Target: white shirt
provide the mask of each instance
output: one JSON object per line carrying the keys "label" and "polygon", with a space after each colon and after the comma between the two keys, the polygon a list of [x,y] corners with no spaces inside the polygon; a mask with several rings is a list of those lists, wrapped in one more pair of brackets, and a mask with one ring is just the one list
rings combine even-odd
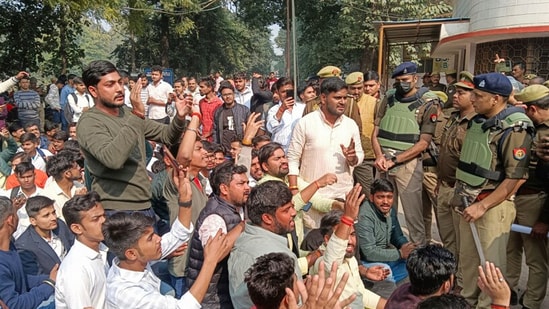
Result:
{"label": "white shirt", "polygon": [[64,192],[59,186],[55,180],[53,180],[45,186],[43,190],[41,195],[45,196],[53,200],[54,200],[54,207],[56,211],[58,218],[65,221],[62,213],[62,209],[67,201],[74,196],[77,189],[76,186],[73,185],[70,192],[71,196],[67,196]]}
{"label": "white shirt", "polygon": [[[43,154],[45,158],[49,157],[54,155],[49,151],[47,149],[37,148],[36,150],[36,154],[31,158],[31,162],[35,168],[43,171],[46,172],[46,162],[42,157],[40,154],[40,150]],[[23,150],[20,146],[17,151],[17,153],[23,152]]]}
{"label": "white shirt", "polygon": [[72,122],[78,122],[79,119],[82,114],[85,107],[90,108],[94,106],[94,102],[92,97],[88,94],[87,93],[81,94],[77,91],[74,92],[75,96],[76,94],[77,102],[75,102],[73,94],[69,94],[67,98],[68,103],[74,112]]}
{"label": "white shirt", "polygon": [[[29,225],[30,227],[30,220],[26,210],[26,203],[17,210],[17,214],[19,219],[17,230],[13,234],[14,239],[18,239],[22,233],[26,230]],[[42,195],[42,189],[36,186],[36,191],[28,197],[22,190],[19,189],[18,195],[24,195],[28,201],[28,198],[40,195]],[[5,196],[3,197],[11,198],[11,193],[14,188],[4,191],[3,189],[0,193],[0,196]]]}
{"label": "white shirt", "polygon": [[49,239],[42,237],[43,240],[49,245],[59,258],[62,261],[64,257],[66,252],[63,244],[61,240],[56,234],[51,231],[50,232],[50,239]]}
{"label": "white shirt", "polygon": [[74,244],[61,264],[57,275],[55,295],[55,304],[57,309],[93,307],[95,309],[101,309],[106,308],[106,275],[108,271],[107,254],[108,248],[101,243],[98,252],[75,240]]}
{"label": "white shirt", "polygon": [[[165,103],[168,101],[169,93],[173,92],[172,86],[162,80],[160,80],[155,86],[153,82],[147,86],[148,97],[153,99],[160,100]],[[167,117],[164,106],[150,104],[148,110],[148,114],[150,119],[162,119]],[[145,105],[148,102],[144,102]]]}
{"label": "white shirt", "polygon": [[297,123],[302,117],[306,104],[296,101],[291,111],[289,110],[285,110],[279,122],[276,116],[281,106],[282,102],[270,108],[267,115],[266,127],[268,131],[272,133],[271,141],[281,144],[285,152],[287,152],[294,127]]}
{"label": "white shirt", "polygon": [[243,92],[238,91],[235,91],[234,96],[235,101],[240,104],[245,106],[249,109],[251,109],[251,99],[253,95],[253,93],[250,87],[246,86]]}
{"label": "white shirt", "polygon": [[[132,104],[130,99],[131,93],[128,86],[126,85],[124,85],[124,93],[125,97],[124,100],[124,104],[131,109],[133,108]],[[145,103],[146,105],[146,102]]]}
{"label": "white shirt", "polygon": [[345,194],[351,190],[353,186],[352,168],[347,164],[340,145],[348,146],[352,138],[355,143],[355,149],[359,164],[363,161],[364,154],[360,140],[359,128],[353,120],[344,115],[338,118],[332,127],[325,119],[323,112],[319,109],[300,119],[294,129],[287,154],[289,163],[289,175],[299,175],[307,182],[311,183],[327,173],[334,173],[337,177],[337,182],[329,186],[320,189],[316,192],[326,198],[345,198]]}
{"label": "white shirt", "polygon": [[[141,272],[119,268],[119,260],[115,258],[107,278],[107,307],[124,309],[129,308],[151,309],[156,308],[160,309],[169,308],[202,308],[196,299],[188,292],[179,300],[171,296],[160,294],[160,287],[161,281],[153,272],[150,267],[150,263],[147,264],[145,271]],[[163,235],[161,240],[162,258],[168,255],[185,242],[191,237],[193,230],[192,223],[189,229],[186,228],[177,220],[173,223],[171,231]]]}
{"label": "white shirt", "polygon": [[198,86],[193,93],[189,90],[187,88],[184,92],[185,94],[189,94],[192,95],[193,99],[193,103],[194,105],[198,105],[200,100],[205,97],[201,95],[200,96],[200,92],[198,88]]}
{"label": "white shirt", "polygon": [[[226,224],[224,220],[221,216],[216,214],[212,214],[205,218],[199,230],[199,238],[201,242],[203,247],[205,246],[209,238],[211,237],[213,238],[217,233],[220,228],[225,235],[227,232],[227,228]],[[241,206],[239,209],[239,214],[242,220],[244,220],[244,211]]]}

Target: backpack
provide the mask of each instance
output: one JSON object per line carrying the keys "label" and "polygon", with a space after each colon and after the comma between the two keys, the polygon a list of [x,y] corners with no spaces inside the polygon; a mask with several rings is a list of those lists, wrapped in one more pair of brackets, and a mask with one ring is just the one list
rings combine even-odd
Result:
{"label": "backpack", "polygon": [[[68,123],[71,123],[74,115],[74,111],[68,102],[68,99],[66,104],[63,110],[64,116]],[[76,94],[74,93],[69,94],[73,97],[75,104],[78,104],[78,98]],[[88,103],[88,108],[90,104],[89,94],[88,96],[85,92],[84,96],[86,99]]]}

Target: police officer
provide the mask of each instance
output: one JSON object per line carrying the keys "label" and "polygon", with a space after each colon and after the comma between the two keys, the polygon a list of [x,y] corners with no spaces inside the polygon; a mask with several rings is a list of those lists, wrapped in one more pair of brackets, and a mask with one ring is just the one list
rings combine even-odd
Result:
{"label": "police officer", "polygon": [[430,90],[433,91],[439,91],[446,92],[446,86],[447,85],[440,83],[440,73],[438,72],[433,72],[431,75],[431,81]]}
{"label": "police officer", "polygon": [[445,110],[448,109],[452,108],[453,104],[453,97],[456,90],[455,84],[457,83],[457,74],[456,70],[451,69],[453,70],[450,70],[446,71],[445,76],[447,84],[446,95],[447,95],[449,100],[445,101],[444,108]]}
{"label": "police officer", "polygon": [[[520,184],[528,178],[528,168],[532,139],[533,125],[522,109],[506,105],[513,90],[511,82],[503,75],[496,72],[474,76],[473,106],[478,115],[471,120],[464,140],[456,173],[456,189],[452,205],[458,207],[469,206],[462,209],[463,214],[460,220],[460,237],[459,260],[463,263],[461,267],[464,285],[461,293],[470,303],[478,308],[490,308],[491,301],[488,295],[482,293],[476,284],[480,259],[473,237],[472,228],[469,223],[473,222],[478,232],[483,254],[487,260],[492,262],[506,274],[506,248],[511,225],[515,216],[513,196]],[[466,198],[466,203],[462,202]]]}
{"label": "police officer", "polygon": [[[435,191],[437,198],[437,208],[436,215],[439,233],[443,245],[457,257],[459,256],[459,214],[455,213],[450,205],[450,200],[453,196],[455,181],[455,175],[463,142],[469,121],[476,115],[472,104],[471,95],[474,88],[473,81],[473,75],[465,70],[459,73],[459,82],[455,83],[455,91],[452,100],[452,105],[456,111],[445,117],[441,138],[440,151],[437,164],[438,170],[438,182]],[[457,284],[462,288],[460,265],[458,262]]]}
{"label": "police officer", "polygon": [[421,155],[430,144],[435,128],[441,106],[438,97],[426,88],[415,88],[418,80],[416,63],[404,62],[395,69],[392,75],[396,84],[396,90],[389,92],[380,105],[376,116],[374,131],[372,135],[372,144],[376,158],[375,167],[381,173],[380,177],[387,177],[393,182],[401,201],[411,241],[420,244],[426,243],[426,233],[422,201],[422,191],[423,169]]}
{"label": "police officer", "polygon": [[368,95],[364,93],[364,75],[360,72],[353,72],[346,77],[345,82],[348,86],[349,94],[353,97],[349,99],[354,103],[354,108],[358,108],[360,112],[361,126],[361,141],[364,154],[364,159],[362,163],[354,168],[353,175],[355,183],[360,183],[362,187],[362,193],[368,196],[370,193],[370,189],[374,176],[374,165],[375,157],[371,142],[371,138],[374,127],[374,120],[377,101],[375,97]]}
{"label": "police officer", "polygon": [[[536,165],[547,170],[548,163],[538,162],[537,157],[532,155],[529,171],[529,178],[518,190],[515,198],[516,212],[515,222],[521,225],[533,227],[532,233],[529,235],[511,232],[507,248],[507,279],[510,287],[516,291],[519,281],[521,271],[522,253],[524,248],[526,264],[529,269],[526,290],[522,297],[523,306],[529,308],[540,308],[546,294],[548,273],[547,236],[549,229],[549,219],[546,211],[542,213],[547,197],[543,183],[548,180],[545,176],[542,180],[536,172]],[[515,95],[516,99],[526,105],[526,113],[536,126],[536,134],[534,141],[538,141],[541,137],[549,136],[549,89],[541,85],[532,85]]]}

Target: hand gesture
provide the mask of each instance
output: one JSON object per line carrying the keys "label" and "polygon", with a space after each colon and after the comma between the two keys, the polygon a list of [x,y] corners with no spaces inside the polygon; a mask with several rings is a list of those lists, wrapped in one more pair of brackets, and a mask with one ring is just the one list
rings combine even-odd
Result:
{"label": "hand gesture", "polygon": [[361,265],[359,265],[359,271],[361,276],[366,278],[372,281],[382,281],[386,279],[389,275],[390,271],[389,269],[379,265],[374,266],[370,267],[365,267]]}
{"label": "hand gesture", "polygon": [[541,159],[545,161],[549,161],[549,136],[546,136],[541,138],[539,142],[537,142],[536,149],[536,155]]}
{"label": "hand gesture", "polygon": [[29,73],[24,71],[20,71],[20,73],[19,71],[15,77],[18,80],[22,79],[21,78],[30,76],[30,74]]}
{"label": "hand gesture", "polygon": [[337,177],[335,174],[331,173],[328,173],[324,175],[316,181],[319,187],[322,188],[333,184],[337,182]]}
{"label": "hand gesture", "polygon": [[343,154],[345,157],[348,164],[352,166],[357,164],[358,160],[358,158],[356,154],[355,146],[355,142],[353,138],[351,138],[351,140],[349,144],[350,145],[346,147],[342,144],[340,144]]}
{"label": "hand gesture", "polygon": [[547,238],[547,234],[549,231],[549,225],[545,223],[537,221],[532,227],[532,230],[530,234],[534,239],[543,240]]}
{"label": "hand gesture", "polygon": [[492,303],[504,306],[509,306],[510,302],[511,292],[509,287],[499,268],[495,267],[493,263],[486,261],[485,268],[478,266],[479,275],[477,283],[482,292],[489,296],[492,300]]}
{"label": "hand gesture", "polygon": [[365,198],[365,194],[361,194],[362,187],[360,184],[356,184],[346,196],[345,204],[344,209],[344,215],[349,217],[355,220],[358,216],[360,206]]}
{"label": "hand gesture", "polygon": [[[5,127],[3,127],[0,131],[0,135],[5,138],[9,138],[10,136],[9,130]],[[6,106],[4,105],[0,105],[1,106]]]}
{"label": "hand gesture", "polygon": [[295,104],[295,101],[293,97],[286,97],[281,103],[281,104],[280,108],[284,110],[291,110]]}
{"label": "hand gesture", "polygon": [[13,205],[17,210],[21,208],[26,203],[27,199],[23,194],[19,194],[18,196],[14,197],[12,201]]}
{"label": "hand gesture", "polygon": [[244,135],[244,139],[248,139],[250,140],[254,137],[255,137],[260,128],[264,125],[265,121],[261,119],[261,113],[257,113],[253,112],[249,117],[246,124],[242,123]]}
{"label": "hand gesture", "polygon": [[52,281],[56,281],[56,279],[59,267],[59,264],[55,264],[52,268],[49,275],[49,279],[54,280]]}
{"label": "hand gesture", "polygon": [[409,255],[416,247],[415,243],[409,242],[405,244],[400,247],[399,251],[402,259],[407,259]]}
{"label": "hand gesture", "polygon": [[83,195],[87,194],[87,189],[84,185],[84,187],[78,188],[75,190],[75,195]]}
{"label": "hand gesture", "polygon": [[177,117],[180,119],[184,120],[186,116],[192,113],[193,111],[193,99],[191,95],[175,95],[174,97],[175,105],[177,112]]}
{"label": "hand gesture", "polygon": [[191,187],[190,180],[188,176],[187,170],[181,166],[177,166],[173,168],[172,177],[175,185],[178,189],[179,201],[187,202],[192,200],[192,191]]}
{"label": "hand gesture", "polygon": [[134,87],[132,89],[130,93],[130,100],[133,110],[134,110],[139,113],[144,114],[145,111],[143,102],[141,100],[141,93],[142,87],[141,83],[136,83]]}
{"label": "hand gesture", "polygon": [[218,263],[222,260],[228,255],[232,248],[229,244],[225,234],[219,229],[215,236],[209,238],[204,248],[204,262]]}
{"label": "hand gesture", "polygon": [[181,245],[181,246],[177,248],[165,258],[166,260],[170,259],[174,257],[180,256],[184,254],[188,247],[188,242],[186,242]]}

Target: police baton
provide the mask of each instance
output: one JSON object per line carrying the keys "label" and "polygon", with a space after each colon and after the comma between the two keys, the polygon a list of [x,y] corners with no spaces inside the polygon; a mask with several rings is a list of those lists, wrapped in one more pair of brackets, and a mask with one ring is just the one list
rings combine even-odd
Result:
{"label": "police baton", "polygon": [[[478,232],[477,228],[474,222],[469,222],[474,241],[481,264],[479,265],[485,265],[486,260],[483,252]],[[466,196],[462,196],[462,201],[465,208],[469,207],[470,205],[468,200]]]}

